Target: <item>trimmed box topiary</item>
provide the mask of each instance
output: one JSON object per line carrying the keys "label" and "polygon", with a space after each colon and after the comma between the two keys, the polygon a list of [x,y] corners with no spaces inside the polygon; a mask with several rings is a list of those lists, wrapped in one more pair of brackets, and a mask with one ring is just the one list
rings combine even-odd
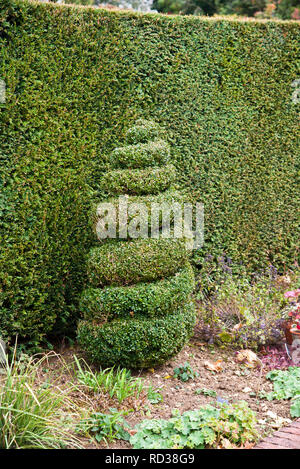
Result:
{"label": "trimmed box topiary", "polygon": [[156,366],[163,363],[178,353],[187,342],[192,334],[196,319],[195,307],[193,302],[188,302],[183,308],[162,318],[146,318],[116,319],[110,322],[103,324],[99,324],[88,321],[80,321],[78,328],[78,342],[85,349],[92,361],[99,363],[103,366],[119,366],[133,368],[140,368]]}
{"label": "trimmed box topiary", "polygon": [[175,274],[185,264],[187,257],[187,253],[184,239],[139,239],[132,241],[119,241],[112,240],[108,241],[100,247],[91,248],[87,262],[87,273],[89,282],[92,286],[117,285],[127,285],[142,282],[151,281]]}
{"label": "trimmed box topiary", "polygon": [[168,162],[170,158],[170,147],[168,143],[162,140],[157,140],[147,143],[140,143],[117,148],[111,153],[110,160],[113,167],[129,168],[142,168],[155,166],[159,166]]}
{"label": "trimmed box topiary", "polygon": [[174,182],[176,178],[176,168],[172,165],[168,165],[164,167],[155,167],[143,169],[127,169],[110,171],[103,175],[101,182],[101,189],[110,195],[123,194],[131,194],[135,195],[150,194],[157,194],[169,188]]}
{"label": "trimmed box topiary", "polygon": [[134,126],[130,127],[126,133],[126,139],[127,143],[131,144],[144,143],[157,138],[161,135],[161,129],[156,122],[150,120],[138,119]]}
{"label": "trimmed box topiary", "polygon": [[85,320],[95,320],[101,322],[111,321],[114,318],[129,318],[142,316],[145,317],[164,316],[172,312],[187,301],[193,290],[195,285],[193,269],[189,263],[184,268],[171,277],[149,283],[140,283],[132,286],[118,287],[94,288],[88,288],[82,292],[79,304],[79,308]]}
{"label": "trimmed box topiary", "polygon": [[[155,206],[160,208],[157,218],[159,229],[164,221],[161,210],[165,208],[165,204],[168,204],[168,207],[173,207],[170,211],[170,222],[172,223],[178,208],[183,209],[183,204],[187,201],[187,197],[182,192],[172,189],[166,191],[157,195],[130,196],[126,195],[126,199],[121,200],[120,197],[110,198],[105,201],[106,204],[112,204],[114,212],[111,216],[111,221],[116,222],[116,236],[119,237],[119,226],[120,215],[119,211],[123,209],[124,200],[129,208],[126,219],[127,225],[136,218],[138,209],[142,206],[148,210],[148,220],[147,222],[149,231],[151,227],[151,214],[154,221],[154,217],[152,209]],[[94,233],[97,234],[97,222],[104,216],[103,211],[103,203],[96,202],[92,207],[89,220]],[[105,214],[107,222],[109,217]],[[130,233],[128,233],[128,238],[130,238]],[[102,240],[98,238],[100,242],[107,239]],[[144,218],[147,220],[147,216]]]}
{"label": "trimmed box topiary", "polygon": [[[120,207],[120,198],[107,199],[104,204],[93,207],[90,222],[102,244],[90,250],[87,261],[87,274],[89,285],[82,293],[79,307],[84,319],[78,324],[78,340],[91,359],[105,366],[119,365],[129,367],[139,367],[154,366],[162,363],[180,350],[191,335],[195,321],[195,309],[191,297],[194,286],[194,276],[192,267],[188,262],[188,251],[192,237],[192,233],[183,232],[182,208],[186,197],[172,189],[166,190],[175,180],[175,168],[171,165],[142,169],[122,169],[106,173],[102,178],[101,185],[107,193],[126,194]],[[139,121],[133,129],[127,132],[127,140],[133,143],[126,154],[126,146],[116,150],[112,157],[114,163],[126,160],[126,167],[131,159],[142,167],[146,160],[144,150],[152,147],[148,139],[158,135],[160,129],[153,122]],[[151,209],[156,204],[156,228],[149,239],[149,227],[153,222]],[[181,230],[175,234],[175,219],[179,209],[181,213],[180,222]],[[161,157],[161,147],[169,150],[168,145],[160,144],[160,149],[155,148],[156,158]],[[107,235],[112,221],[114,227],[108,239],[102,239],[102,234]],[[125,227],[126,231],[119,234],[118,230]],[[125,218],[125,223],[119,220],[120,215]],[[136,220],[137,210],[141,217]],[[150,194],[148,195],[127,195],[129,194]],[[149,165],[154,161],[149,157]]]}

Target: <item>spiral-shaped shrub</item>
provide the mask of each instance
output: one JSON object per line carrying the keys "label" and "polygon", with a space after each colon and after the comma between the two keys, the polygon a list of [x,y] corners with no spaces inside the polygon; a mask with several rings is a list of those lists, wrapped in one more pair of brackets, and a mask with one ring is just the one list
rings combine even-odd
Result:
{"label": "spiral-shaped shrub", "polygon": [[[105,366],[119,365],[132,368],[140,368],[159,365],[180,351],[191,335],[195,322],[195,309],[191,296],[194,286],[194,277],[192,268],[188,261],[189,255],[184,238],[159,238],[119,239],[106,239],[90,250],[87,262],[89,285],[82,293],[79,306],[83,317],[78,326],[78,342],[93,361]],[[104,175],[101,181],[101,188],[112,197],[108,200],[118,209],[118,200],[116,196],[125,195],[128,203],[141,203],[148,207],[153,203],[184,203],[183,195],[172,188],[176,175],[175,168],[170,162],[170,149],[168,144],[160,139],[160,130],[158,125],[150,121],[139,120],[126,134],[127,145],[114,150],[111,155],[111,165],[113,169]],[[97,207],[92,208],[91,222],[95,232],[97,223]],[[146,221],[150,227],[150,218]]]}

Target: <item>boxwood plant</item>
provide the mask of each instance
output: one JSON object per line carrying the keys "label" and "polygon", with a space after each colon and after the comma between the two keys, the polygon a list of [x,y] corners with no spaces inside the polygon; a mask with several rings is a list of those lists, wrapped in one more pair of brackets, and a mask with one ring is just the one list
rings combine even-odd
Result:
{"label": "boxwood plant", "polygon": [[[88,287],[81,293],[80,308],[83,317],[78,326],[78,341],[92,360],[106,366],[121,365],[127,367],[148,367],[160,364],[180,351],[191,335],[195,322],[195,309],[191,297],[194,286],[194,276],[192,268],[188,261],[188,252],[184,238],[163,238],[160,230],[158,239],[152,238],[129,239],[124,240],[114,239],[101,240],[100,246],[94,247],[89,252],[87,266]],[[115,150],[111,157],[117,166],[126,167],[105,174],[100,182],[108,194],[134,194],[127,202],[144,202],[148,208],[152,202],[171,202],[175,200],[183,202],[180,194],[170,188],[175,178],[174,168],[166,165],[169,154],[169,147],[162,140],[148,141],[160,135],[158,126],[153,122],[138,120],[137,125],[127,131],[128,153],[125,148]],[[91,218],[94,231],[97,223],[97,206],[94,206],[94,212]],[[135,169],[127,168],[132,158]],[[117,206],[117,199],[113,199],[113,205]],[[150,194],[138,197],[135,194]],[[149,219],[145,221],[149,227]]]}

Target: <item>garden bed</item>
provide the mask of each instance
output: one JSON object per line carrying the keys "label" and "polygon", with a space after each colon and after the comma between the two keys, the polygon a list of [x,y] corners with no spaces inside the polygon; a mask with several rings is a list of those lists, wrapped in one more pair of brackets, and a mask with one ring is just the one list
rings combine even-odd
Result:
{"label": "garden bed", "polygon": [[[233,349],[225,349],[201,343],[194,339],[174,358],[162,366],[133,373],[145,380],[145,389],[149,384],[162,395],[163,401],[154,405],[147,399],[147,395],[143,392],[137,399],[129,398],[119,404],[116,399],[112,399],[104,392],[96,395],[85,390],[71,392],[71,399],[90,412],[99,412],[108,413],[110,408],[115,408],[129,412],[125,418],[131,428],[145,419],[170,419],[173,409],[179,409],[181,414],[186,411],[198,409],[208,404],[216,405],[217,401],[232,403],[243,400],[247,402],[250,408],[256,412],[258,423],[258,431],[262,437],[287,424],[292,420],[290,414],[290,402],[282,400],[267,401],[256,397],[261,392],[270,392],[273,384],[265,378],[268,368],[266,364],[262,370],[257,367],[252,368],[243,363],[237,362],[237,351]],[[73,381],[74,361],[74,354],[79,358],[85,358],[77,348],[61,346],[57,348],[58,355],[50,359],[45,379],[52,372],[60,376],[58,383],[67,387]],[[116,440],[107,444],[103,441],[100,443],[83,437],[82,442],[85,448],[101,449],[106,448],[122,449],[131,448],[130,444],[123,440]],[[188,362],[193,371],[197,372],[198,376],[185,382],[173,377],[174,369]],[[208,369],[208,363],[223,369],[215,372]],[[68,372],[62,369],[62,359],[67,365]],[[98,371],[95,366],[93,370]]]}

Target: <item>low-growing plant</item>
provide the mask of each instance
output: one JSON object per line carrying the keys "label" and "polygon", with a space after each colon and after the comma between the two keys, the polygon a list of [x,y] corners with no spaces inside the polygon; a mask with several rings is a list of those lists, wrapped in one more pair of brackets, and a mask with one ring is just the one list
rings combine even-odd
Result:
{"label": "low-growing plant", "polygon": [[273,370],[266,374],[266,378],[272,381],[273,385],[273,391],[268,393],[261,393],[259,397],[265,398],[268,400],[282,400],[280,399],[287,400],[291,399],[292,403],[291,405],[290,412],[292,417],[300,417],[300,368],[296,366],[294,367],[290,367],[286,370]]}
{"label": "low-growing plant", "polygon": [[290,409],[290,413],[292,417],[299,418],[300,416],[300,396],[293,398],[292,400]]}
{"label": "low-growing plant", "polygon": [[222,404],[219,408],[208,405],[197,410],[189,411],[182,414],[177,409],[173,411],[173,416],[168,420],[158,419],[146,420],[135,426],[136,433],[130,437],[130,442],[135,449],[203,449],[209,447],[219,447],[228,441],[235,445],[240,445],[246,442],[254,441],[259,437],[256,428],[256,418],[255,414],[248,406],[247,402],[241,401],[231,405]]}
{"label": "low-growing plant", "polygon": [[154,389],[152,385],[151,384],[148,388],[147,393],[147,397],[150,403],[153,404],[157,404],[161,402],[163,402],[163,397],[161,393],[158,390]]}
{"label": "low-growing plant", "polygon": [[43,367],[52,353],[41,358],[25,356],[23,355],[17,360],[15,352],[10,363],[8,359],[0,375],[0,449],[45,449],[69,447],[81,447],[79,440],[72,433],[75,428],[64,419],[64,410],[67,406],[74,410],[74,404],[68,397],[67,393],[59,388],[55,381],[42,382],[39,375]]}
{"label": "low-growing plant", "polygon": [[126,428],[130,428],[126,422],[123,417],[123,416],[128,414],[128,412],[120,411],[114,408],[109,408],[110,413],[108,414],[98,412],[94,413],[87,418],[82,420],[79,424],[77,428],[77,432],[81,434],[88,434],[95,438],[97,442],[101,442],[103,440],[107,443],[117,439],[129,440],[130,435]]}
{"label": "low-growing plant", "polygon": [[193,371],[192,367],[191,366],[187,361],[184,365],[180,365],[180,366],[174,369],[174,377],[181,380],[181,381],[185,382],[191,379],[196,379],[194,378],[198,377],[198,373]]}
{"label": "low-growing plant", "polygon": [[85,362],[86,369],[84,370],[76,356],[73,356],[78,369],[76,375],[79,383],[87,387],[94,392],[104,391],[108,393],[111,398],[116,398],[119,403],[130,397],[139,398],[144,388],[144,384],[142,379],[132,377],[130,371],[124,368],[114,368],[114,367],[105,369],[98,372],[93,372]]}

